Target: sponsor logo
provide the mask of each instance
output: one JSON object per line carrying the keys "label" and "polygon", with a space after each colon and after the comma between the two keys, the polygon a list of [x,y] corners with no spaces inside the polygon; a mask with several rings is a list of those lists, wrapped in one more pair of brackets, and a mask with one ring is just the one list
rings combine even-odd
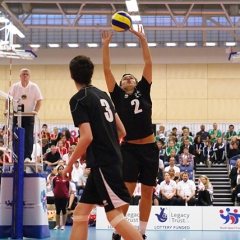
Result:
{"label": "sponsor logo", "polygon": [[109,205],[108,204],[107,200],[103,200],[103,205],[105,206]]}
{"label": "sponsor logo", "polygon": [[46,212],[47,208],[47,199],[45,191],[46,190],[42,190],[40,194],[40,201],[41,201],[44,212]]}
{"label": "sponsor logo", "polygon": [[165,211],[165,208],[160,207],[160,213],[159,214],[155,214],[157,217],[158,221],[162,222],[166,222],[167,220],[167,214],[163,211]]}
{"label": "sponsor logo", "polygon": [[226,212],[223,212],[225,211],[221,209],[219,212],[220,213],[220,217],[225,220],[224,224],[226,224],[230,222],[230,224],[238,224],[239,222],[240,214],[238,213],[238,209],[234,209],[232,213],[230,209],[231,208],[226,208]]}
{"label": "sponsor logo", "polygon": [[12,208],[13,204],[13,201],[8,200],[6,201],[5,202],[6,206],[11,206]]}

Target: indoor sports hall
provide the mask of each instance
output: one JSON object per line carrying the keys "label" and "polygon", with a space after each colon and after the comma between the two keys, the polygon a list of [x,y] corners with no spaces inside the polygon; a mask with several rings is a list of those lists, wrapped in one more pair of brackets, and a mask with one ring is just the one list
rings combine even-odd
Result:
{"label": "indoor sports hall", "polygon": [[[74,125],[68,101],[78,92],[69,71],[69,63],[76,55],[87,55],[95,65],[91,84],[109,95],[103,68],[102,43],[102,31],[114,32],[109,47],[111,62],[111,70],[118,85],[125,73],[135,77],[139,82],[142,78],[144,63],[141,41],[129,31],[129,25],[136,31],[143,31],[150,50],[152,61],[152,83],[151,87],[152,115],[152,126],[156,143],[161,145],[159,149],[159,172],[153,192],[153,199],[145,239],[206,240],[238,239],[240,227],[240,182],[239,178],[240,166],[240,114],[239,110],[240,70],[240,5],[238,0],[164,0],[113,0],[109,1],[99,0],[44,0],[2,0],[0,6],[0,173],[0,239],[69,239],[72,228],[72,215],[75,207],[83,192],[90,169],[86,168],[86,162],[78,161],[83,176],[80,184],[77,179],[68,184],[69,194],[73,194],[73,203],[66,206],[66,214],[60,216],[60,225],[56,228],[56,204],[48,202],[47,190],[53,187],[50,177],[54,179],[53,168],[47,162],[47,154],[58,152],[60,156],[55,166],[60,167],[59,159],[66,165],[79,139],[78,129]],[[174,181],[182,182],[181,173],[186,174],[195,187],[193,197],[196,201],[193,207],[185,201],[183,206],[176,204],[162,204],[163,191],[157,192],[157,187],[165,178],[166,167],[175,169]],[[29,75],[30,81],[38,86],[42,96],[41,105],[37,114],[24,110],[28,107],[8,94],[12,86],[19,82],[23,69],[30,70]],[[88,218],[88,240],[112,239],[113,227],[108,223],[103,207],[95,207]],[[25,156],[24,132],[20,126],[13,133],[14,119],[23,124],[23,117],[30,117],[34,118],[33,135],[34,142],[31,158]],[[126,217],[137,229],[139,224],[139,205],[141,201],[141,191],[136,188]],[[185,147],[194,158],[190,164],[185,164],[184,155]],[[208,192],[211,202],[200,199],[201,191]],[[201,185],[204,177],[209,181],[211,192]],[[171,152],[175,148],[174,162],[171,166]],[[210,147],[213,154],[203,152]],[[68,140],[58,139],[60,133]],[[62,140],[63,148],[57,144]],[[52,151],[52,145],[56,145],[56,149]],[[185,144],[186,139],[190,141],[189,145]],[[199,133],[202,139],[198,143]],[[202,148],[196,148],[201,142]],[[20,97],[24,100],[27,94]],[[31,91],[30,96],[36,96]]]}

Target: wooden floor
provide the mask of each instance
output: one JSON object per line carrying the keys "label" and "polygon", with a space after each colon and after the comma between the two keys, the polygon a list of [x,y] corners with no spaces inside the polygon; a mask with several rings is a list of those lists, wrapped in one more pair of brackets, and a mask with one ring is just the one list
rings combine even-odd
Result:
{"label": "wooden floor", "polygon": [[[147,234],[147,240],[235,240],[240,239],[239,232],[240,231],[185,231],[147,231],[146,236]],[[111,240],[112,231],[110,230],[96,230],[95,227],[89,227],[89,233],[88,240]],[[65,240],[69,239],[70,234],[71,230],[71,227],[67,226],[65,230],[50,230],[51,237],[50,238],[46,238],[46,240]],[[80,237],[79,240],[83,240]],[[26,239],[28,238],[23,238]]]}

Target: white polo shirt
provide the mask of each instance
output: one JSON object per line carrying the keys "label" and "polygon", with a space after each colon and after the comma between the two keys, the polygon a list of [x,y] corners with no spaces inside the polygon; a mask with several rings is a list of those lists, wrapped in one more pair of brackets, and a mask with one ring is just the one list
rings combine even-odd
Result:
{"label": "white polo shirt", "polygon": [[182,181],[178,182],[177,187],[177,189],[180,193],[182,195],[186,197],[186,196],[190,196],[192,193],[192,192],[196,190],[196,186],[194,182],[191,180],[187,180],[185,183],[182,179]]}
{"label": "white polo shirt", "polygon": [[170,195],[172,195],[173,191],[173,190],[177,188],[176,182],[172,180],[171,179],[168,185],[165,180],[161,182],[160,185],[160,191],[163,190],[164,190],[164,193],[169,196]]}
{"label": "white polo shirt", "polygon": [[[24,111],[25,113],[29,113],[33,111],[35,107],[37,101],[42,100],[42,95],[39,88],[36,84],[29,81],[28,85],[25,87],[22,86],[21,82],[16,83],[12,85],[9,91],[9,95],[11,95],[15,100],[19,100],[20,98],[20,104],[24,104]],[[14,111],[18,112],[17,111],[17,107],[18,103],[14,102]]]}
{"label": "white polo shirt", "polygon": [[[180,173],[180,168],[176,166],[173,167],[173,168],[175,172],[176,173]],[[168,166],[166,167],[165,167],[164,171],[167,172],[168,172],[171,167],[172,166]]]}

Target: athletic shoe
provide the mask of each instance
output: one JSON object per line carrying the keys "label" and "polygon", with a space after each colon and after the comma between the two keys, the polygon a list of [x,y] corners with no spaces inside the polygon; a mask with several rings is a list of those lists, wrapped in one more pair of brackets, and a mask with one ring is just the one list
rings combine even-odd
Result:
{"label": "athletic shoe", "polygon": [[58,230],[59,228],[59,226],[55,226],[54,229],[54,230]]}
{"label": "athletic shoe", "polygon": [[112,236],[112,240],[121,240],[121,235],[113,233]]}
{"label": "athletic shoe", "polygon": [[65,226],[63,226],[62,225],[61,230],[65,230]]}
{"label": "athletic shoe", "polygon": [[142,235],[142,237],[143,239],[147,239],[147,236],[146,235]]}

